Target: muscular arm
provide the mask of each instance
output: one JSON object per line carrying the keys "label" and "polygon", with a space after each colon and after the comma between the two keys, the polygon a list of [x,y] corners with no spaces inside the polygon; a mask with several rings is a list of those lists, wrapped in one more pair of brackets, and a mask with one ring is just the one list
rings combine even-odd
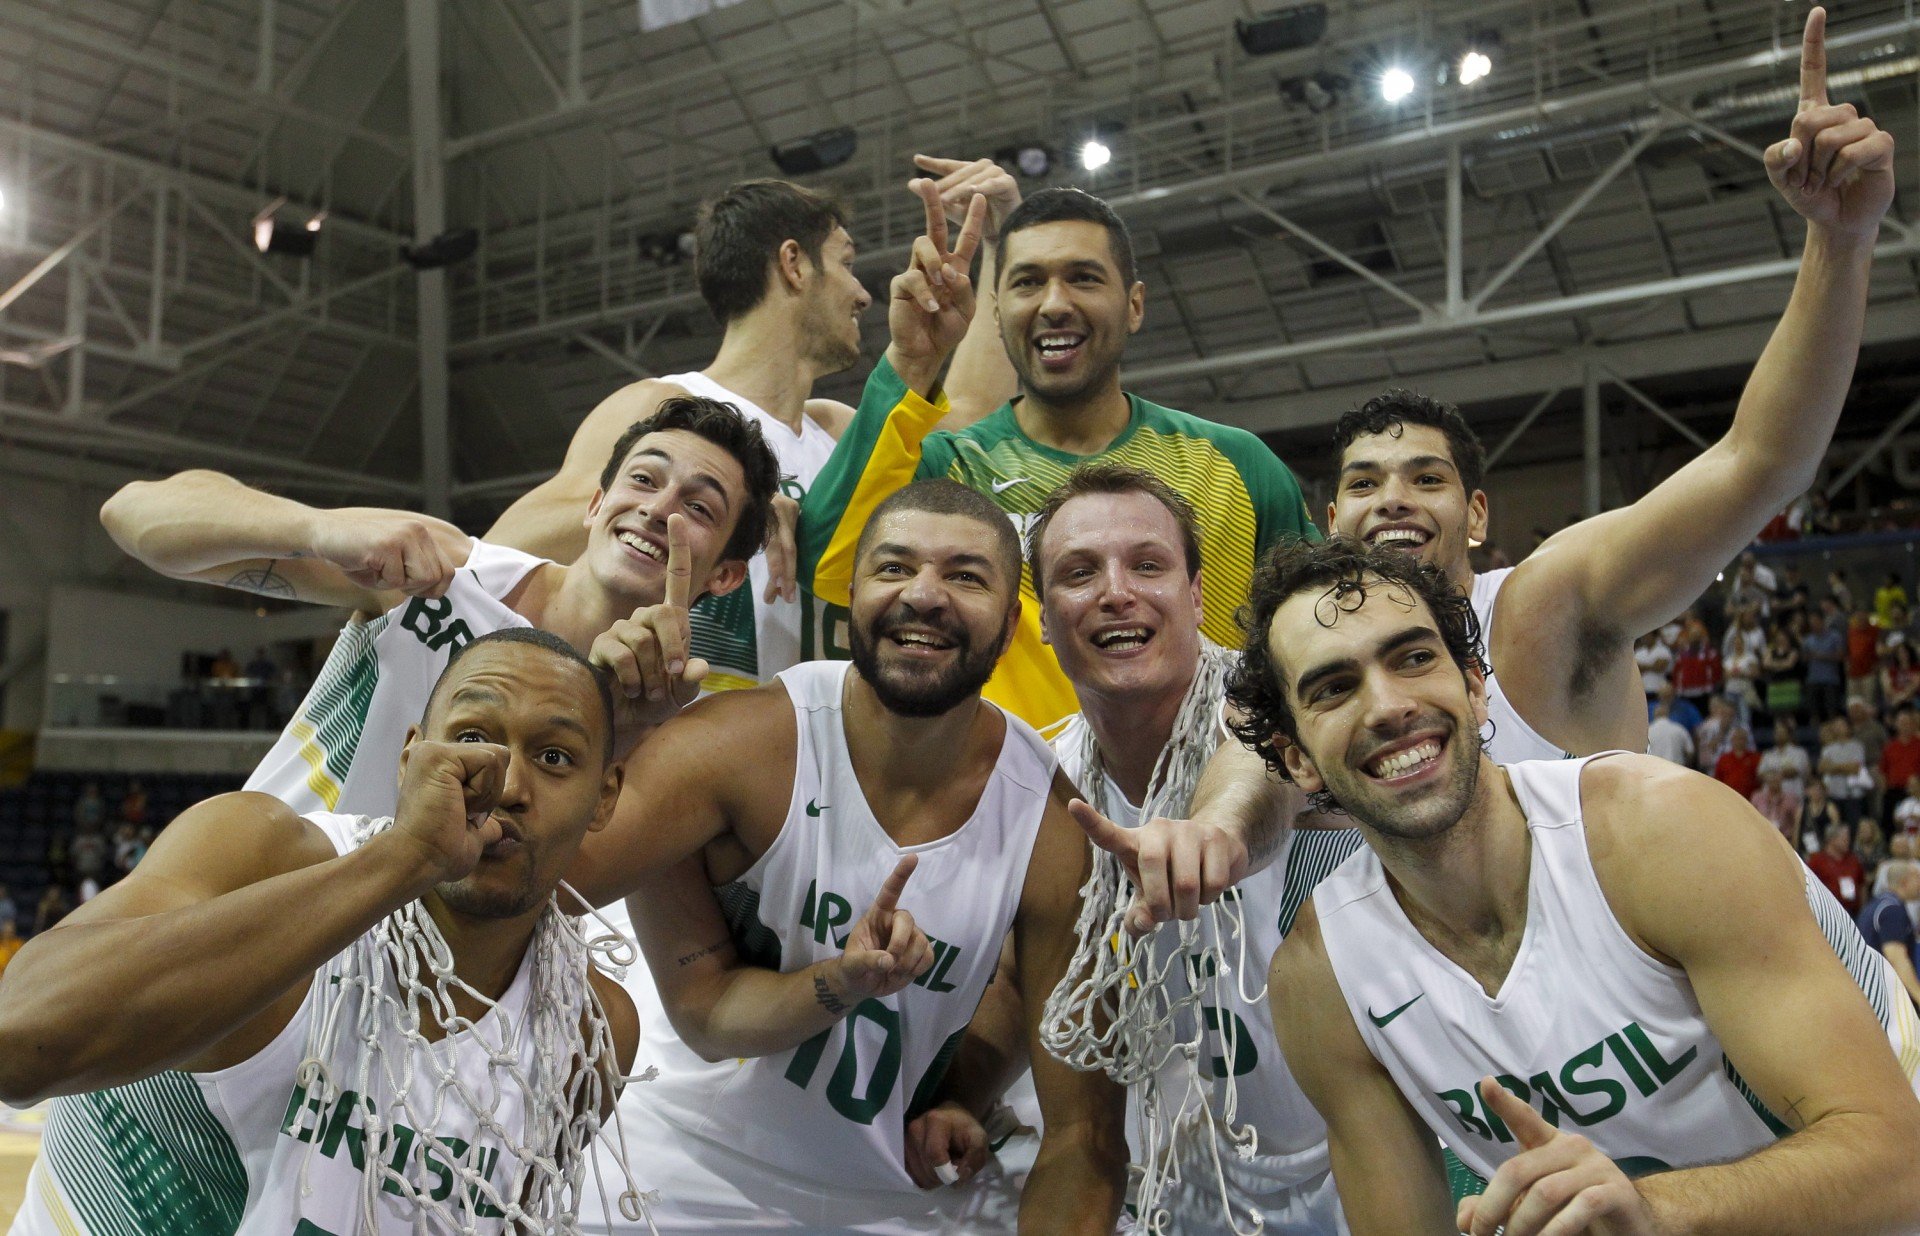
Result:
{"label": "muscular arm", "polygon": [[[1911,1148],[1920,1142],[1920,1105],[1867,1001],[1835,957],[1808,909],[1796,858],[1764,819],[1727,787],[1643,756],[1621,756],[1590,765],[1582,780],[1590,849],[1604,893],[1624,926],[1643,947],[1684,967],[1708,1023],[1748,1087],[1794,1134],[1736,1162],[1657,1175],[1636,1182],[1661,1231],[1748,1236],[1909,1230],[1920,1222],[1920,1179],[1911,1168]],[[1685,821],[1687,851],[1715,855],[1715,879],[1703,883],[1688,865],[1671,862],[1678,821]]]}
{"label": "muscular arm", "polygon": [[1018,392],[1018,379],[999,333],[995,304],[997,264],[997,244],[984,243],[976,283],[976,307],[970,324],[952,358],[945,383],[950,408],[936,428],[956,433],[991,414]]}
{"label": "muscular arm", "polygon": [[211,583],[253,593],[382,613],[413,592],[439,593],[449,573],[466,562],[472,540],[449,523],[410,512],[365,508],[319,509],[258,490],[217,472],[194,469],[157,482],[130,482],[102,506],[99,518],[120,548],[156,571],[173,578]]}
{"label": "muscular arm", "polygon": [[[1043,1050],[1031,1051],[1035,1085],[1044,1122],[1042,1142],[1021,1198],[1019,1228],[1022,1233],[1111,1233],[1123,1199],[1128,1152],[1124,1129],[1124,1091],[1102,1073],[1078,1073]],[[1028,1044],[1038,1044],[1045,1000],[1063,977],[1074,950],[1080,889],[1090,869],[1090,849],[1065,807],[1075,793],[1064,776],[1056,776],[1053,795],[1033,850],[1013,931],[1019,987],[1023,996]]]}
{"label": "muscular arm", "polygon": [[166,1068],[218,1069],[247,1058],[286,1024],[313,972],[387,914],[424,892],[423,863],[391,832],[342,857],[319,830],[268,795],[236,792],[209,800],[182,813],[158,838],[134,872],[25,946],[0,977],[0,1097],[16,1105],[138,1080]]}
{"label": "muscular arm", "polygon": [[1269,992],[1277,1035],[1291,1071],[1328,1126],[1331,1163],[1348,1226],[1355,1236],[1450,1236],[1458,1231],[1437,1140],[1401,1095],[1391,1077],[1368,1050],[1352,1020],[1326,954],[1312,902],[1302,908],[1289,935],[1274,956],[1269,973]]}
{"label": "muscular arm", "polygon": [[571,563],[585,551],[587,538],[582,519],[615,444],[630,426],[651,415],[666,398],[686,393],[675,385],[650,379],[624,386],[597,405],[576,428],[557,474],[521,496],[489,529],[484,539],[563,563]]}

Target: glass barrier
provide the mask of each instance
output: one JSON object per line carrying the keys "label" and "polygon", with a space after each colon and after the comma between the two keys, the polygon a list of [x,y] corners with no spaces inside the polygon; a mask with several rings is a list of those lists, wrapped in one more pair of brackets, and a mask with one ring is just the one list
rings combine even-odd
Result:
{"label": "glass barrier", "polygon": [[303,682],[243,678],[207,679],[190,682],[134,679],[110,675],[53,674],[48,679],[45,725],[57,728],[229,730],[277,733],[297,708],[307,688]]}

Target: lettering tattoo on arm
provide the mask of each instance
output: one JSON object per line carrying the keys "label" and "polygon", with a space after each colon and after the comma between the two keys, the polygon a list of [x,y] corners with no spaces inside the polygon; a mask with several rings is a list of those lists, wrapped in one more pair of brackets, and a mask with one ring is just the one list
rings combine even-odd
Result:
{"label": "lettering tattoo on arm", "polygon": [[813,981],[816,1000],[824,1010],[835,1016],[843,1015],[847,1010],[845,1003],[833,994],[823,976],[815,974]]}
{"label": "lettering tattoo on arm", "polygon": [[693,962],[721,951],[732,943],[730,939],[724,938],[714,943],[679,957],[676,962],[677,966],[684,967]]}
{"label": "lettering tattoo on arm", "polygon": [[269,559],[262,568],[247,567],[237,572],[224,582],[224,586],[265,596],[286,599],[296,599],[296,590],[291,582],[277,574],[273,562]]}

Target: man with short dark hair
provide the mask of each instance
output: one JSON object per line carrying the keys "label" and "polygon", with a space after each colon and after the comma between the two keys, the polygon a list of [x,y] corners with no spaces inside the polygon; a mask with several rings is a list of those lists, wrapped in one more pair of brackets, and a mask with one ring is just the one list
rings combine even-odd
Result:
{"label": "man with short dark hair", "polygon": [[[1644,754],[1494,764],[1483,748],[1487,701],[1474,614],[1447,574],[1407,555],[1339,539],[1271,554],[1252,587],[1247,648],[1230,696],[1246,715],[1234,729],[1303,790],[1348,812],[1369,842],[1318,887],[1270,968],[1274,1017],[1290,1067],[1328,1124],[1333,1170],[1354,1236],[1575,1232],[1779,1234],[1912,1231],[1920,1226],[1920,1179],[1910,1160],[1920,1136],[1919,1051],[1898,1060],[1875,1017],[1892,1018],[1910,1047],[1920,1029],[1912,1007],[1895,1007],[1887,962],[1868,953],[1853,974],[1839,964],[1807,908],[1806,873],[1769,824],[1722,785]],[[1452,1203],[1437,1138],[1489,1183],[1484,1194]]]}
{"label": "man with short dark hair", "polygon": [[[1284,538],[1316,536],[1295,478],[1262,442],[1244,431],[1162,407],[1121,388],[1120,367],[1127,342],[1145,320],[1146,286],[1138,280],[1127,227],[1105,202],[1077,188],[1048,188],[1030,196],[1003,222],[994,314],[1005,353],[1019,376],[1021,393],[987,418],[956,433],[934,430],[946,413],[938,382],[943,356],[903,364],[892,351],[868,380],[860,411],[806,500],[801,539],[802,575],[822,598],[837,601],[847,590],[853,546],[867,513],[887,494],[914,478],[948,477],[988,495],[1023,528],[1052,490],[1083,462],[1113,461],[1159,474],[1199,510],[1210,590],[1205,630],[1218,643],[1236,640],[1232,619],[1258,555]],[[987,694],[1034,725],[1047,725],[1076,710],[1073,689],[1040,637],[1037,605],[1028,604],[1005,662]]]}
{"label": "man with short dark hair", "polygon": [[1915,925],[1908,906],[1920,900],[1920,864],[1909,858],[1893,858],[1884,863],[1877,877],[1885,888],[1869,900],[1859,914],[1858,925],[1868,945],[1886,957],[1910,999],[1920,1005],[1920,974],[1916,974],[1914,955]]}

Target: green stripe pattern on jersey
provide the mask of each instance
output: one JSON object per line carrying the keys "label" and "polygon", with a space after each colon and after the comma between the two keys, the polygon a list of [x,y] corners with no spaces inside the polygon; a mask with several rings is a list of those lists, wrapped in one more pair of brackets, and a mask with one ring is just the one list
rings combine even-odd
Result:
{"label": "green stripe pattern on jersey", "polygon": [[230,1236],[239,1226],[249,1192],[244,1164],[229,1135],[207,1105],[196,1083],[184,1073],[170,1070],[135,1083],[55,1100],[45,1128],[42,1149],[61,1188],[93,1236]]}
{"label": "green stripe pattern on jersey", "polygon": [[320,673],[296,724],[304,730],[302,754],[312,769],[308,784],[330,809],[335,807],[354,760],[379,678],[379,660],[375,643],[389,621],[388,614],[367,621],[349,623],[343,630]]}
{"label": "green stripe pattern on jersey", "polygon": [[760,680],[754,588],[750,581],[723,596],[703,595],[689,609],[690,653],[709,662],[710,666],[731,675]]}
{"label": "green stripe pattern on jersey", "polygon": [[1317,885],[1364,844],[1364,836],[1358,828],[1348,829],[1296,829],[1288,856],[1278,928],[1283,939],[1288,935],[1299,910],[1311,897]]}
{"label": "green stripe pattern on jersey", "polygon": [[777,971],[781,968],[782,944],[778,934],[766,925],[759,916],[760,892],[742,881],[736,880],[714,890],[724,919],[739,957],[748,964]]}

